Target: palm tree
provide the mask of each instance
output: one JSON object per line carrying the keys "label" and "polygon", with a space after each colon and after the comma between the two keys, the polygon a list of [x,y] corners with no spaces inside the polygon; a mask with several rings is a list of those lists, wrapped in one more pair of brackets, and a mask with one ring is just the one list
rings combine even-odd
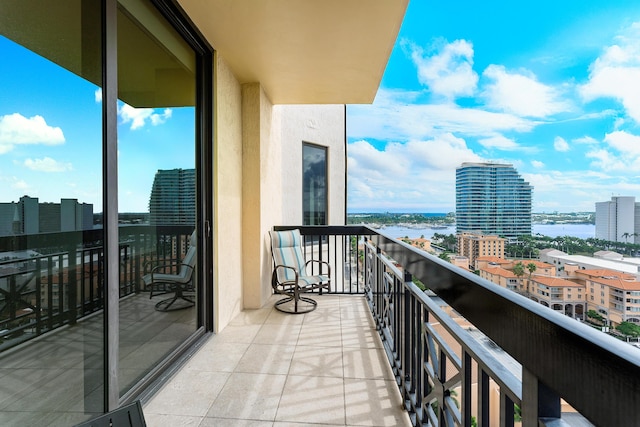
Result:
{"label": "palm tree", "polygon": [[525,268],[523,263],[521,262],[519,262],[514,265],[512,270],[513,274],[520,278],[524,275]]}
{"label": "palm tree", "polygon": [[531,276],[533,272],[535,272],[537,268],[535,263],[531,262],[532,263],[528,263],[526,267],[529,272],[529,279],[531,279]]}

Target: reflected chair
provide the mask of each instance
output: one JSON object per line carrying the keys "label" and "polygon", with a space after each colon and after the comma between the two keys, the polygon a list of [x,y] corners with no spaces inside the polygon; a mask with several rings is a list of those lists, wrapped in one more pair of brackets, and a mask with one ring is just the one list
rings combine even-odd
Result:
{"label": "reflected chair", "polygon": [[[298,229],[286,231],[270,231],[271,246],[274,265],[272,276],[272,287],[275,294],[285,295],[287,297],[277,301],[274,307],[280,311],[297,314],[309,312],[317,308],[317,302],[311,298],[302,296],[303,293],[319,290],[321,296],[323,289],[331,290],[331,268],[328,262],[316,260],[305,261],[302,246],[302,238]],[[312,264],[316,264],[320,274],[309,274],[308,268]],[[326,267],[326,274],[323,274],[323,267]]]}
{"label": "reflected chair", "polygon": [[[193,274],[197,257],[196,254],[196,234],[194,230],[189,239],[189,248],[183,260],[179,263],[160,264],[153,267],[150,273],[144,275],[142,278],[146,290],[150,290],[150,298],[153,297],[154,290],[161,289],[167,290],[162,293],[173,293],[173,296],[156,303],[155,308],[159,311],[169,311],[187,308],[194,306],[195,302],[190,295],[186,295],[185,292],[192,292],[195,290],[193,282]],[[178,274],[173,274],[163,272],[175,267],[179,267]],[[185,301],[174,305],[178,300]]]}

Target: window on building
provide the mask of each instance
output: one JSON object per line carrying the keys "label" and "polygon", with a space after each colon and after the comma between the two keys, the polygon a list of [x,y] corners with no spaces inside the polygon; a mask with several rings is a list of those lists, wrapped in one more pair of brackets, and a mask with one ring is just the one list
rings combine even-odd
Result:
{"label": "window on building", "polygon": [[328,197],[327,152],[327,148],[313,144],[307,143],[303,143],[303,225],[326,225],[328,217]]}

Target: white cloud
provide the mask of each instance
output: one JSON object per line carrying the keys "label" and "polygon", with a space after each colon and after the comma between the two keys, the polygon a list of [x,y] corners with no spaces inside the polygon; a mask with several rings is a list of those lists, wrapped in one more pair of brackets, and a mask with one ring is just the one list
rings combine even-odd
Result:
{"label": "white cloud", "polygon": [[444,133],[451,133],[490,137],[505,131],[528,132],[541,123],[509,114],[492,112],[471,108],[463,108],[453,104],[408,104],[400,92],[392,92],[381,89],[373,105],[349,105],[348,110],[348,118],[347,123],[349,136],[353,138],[373,138],[377,139],[401,141],[426,139],[436,137]]}
{"label": "white cloud", "polygon": [[457,40],[451,43],[441,43],[434,47],[435,53],[430,56],[419,46],[412,44],[408,44],[411,58],[417,68],[419,81],[424,85],[428,86],[432,93],[451,98],[474,95],[479,76],[473,69],[473,57],[474,53],[472,44],[465,40]]}
{"label": "white cloud", "polygon": [[591,145],[594,144],[598,144],[598,141],[594,138],[590,136],[585,135],[584,137],[576,138],[572,140],[572,142],[580,144],[587,144]]}
{"label": "white cloud", "polygon": [[537,169],[541,169],[545,167],[545,165],[543,162],[535,160],[532,160],[531,163],[532,166]]}
{"label": "white cloud", "polygon": [[559,152],[566,152],[570,150],[570,146],[569,145],[565,139],[559,136],[556,136],[554,140],[554,149]]}
{"label": "white cloud", "polygon": [[29,158],[24,161],[24,166],[30,169],[35,171],[46,172],[63,172],[72,170],[72,165],[69,163],[59,162],[49,157],[45,157],[40,159],[33,159]]}
{"label": "white cloud", "polygon": [[43,117],[38,115],[28,118],[18,113],[14,113],[8,115],[0,116],[0,154],[6,153],[12,150],[15,145],[28,144],[58,145],[65,143],[65,138],[61,128],[49,126]]}
{"label": "white cloud", "polygon": [[167,121],[172,115],[172,110],[168,108],[164,110],[162,114],[157,114],[155,113],[150,116],[151,123],[155,126],[163,123]]}
{"label": "white cloud", "polygon": [[636,157],[640,156],[640,136],[637,136],[624,131],[615,131],[605,135],[604,142],[624,155],[631,157]]}
{"label": "white cloud", "polygon": [[626,170],[627,166],[624,162],[619,159],[616,155],[604,149],[598,149],[586,153],[585,156],[589,158],[594,160],[590,163],[592,168],[599,168],[606,171],[622,170]]}
{"label": "white cloud", "polygon": [[27,182],[23,180],[16,177],[13,177],[11,186],[13,188],[21,191],[25,191],[30,189],[30,187],[27,183]]}
{"label": "white cloud", "polygon": [[489,65],[482,75],[493,81],[485,86],[481,95],[486,101],[488,106],[493,109],[510,113],[520,116],[541,118],[571,109],[569,103],[560,99],[560,93],[557,89],[540,83],[535,76],[518,73],[510,73],[506,71],[505,67],[497,65]]}
{"label": "white cloud", "polygon": [[405,210],[418,209],[450,209],[455,203],[455,170],[464,161],[477,162],[484,160],[467,148],[465,141],[450,134],[445,134],[430,140],[410,141],[405,144],[397,143],[388,143],[384,149],[377,149],[367,141],[361,140],[348,145],[348,166],[349,208],[357,210],[401,209]]}
{"label": "white cloud", "polygon": [[154,126],[164,123],[172,116],[172,109],[165,109],[162,114],[155,113],[153,108],[136,108],[132,107],[127,104],[123,104],[118,110],[120,116],[123,124],[131,123],[130,129],[135,130],[141,128],[146,124],[147,120]]}
{"label": "white cloud", "polygon": [[102,101],[102,90],[101,88],[97,88],[94,94],[96,104],[97,103],[101,103]]}
{"label": "white cloud", "polygon": [[507,151],[511,151],[519,149],[518,144],[514,141],[502,135],[497,135],[487,138],[479,139],[478,142],[486,148],[494,148]]}
{"label": "white cloud", "polygon": [[640,136],[634,135],[625,131],[615,131],[605,135],[604,142],[608,147],[591,150],[586,154],[587,158],[592,159],[591,168],[599,168],[605,171],[615,171],[620,175],[625,175],[629,173],[637,174],[640,169]]}
{"label": "white cloud", "polygon": [[[561,171],[544,169],[546,170],[522,175],[534,188],[534,211],[551,211],[555,210],[564,211],[595,211],[595,201],[607,200],[610,198],[613,185],[618,190],[622,191],[621,180],[619,175],[611,176],[601,172],[585,170],[571,170]],[[635,189],[634,193],[640,192],[640,184],[631,184]],[[562,188],[562,197],[558,197],[558,188]]]}
{"label": "white cloud", "polygon": [[588,82],[580,87],[580,93],[586,101],[602,98],[613,98],[621,102],[627,113],[636,123],[640,123],[640,72],[640,26],[636,22],[617,37],[617,43],[607,47],[599,57],[591,64],[589,69],[590,73]]}

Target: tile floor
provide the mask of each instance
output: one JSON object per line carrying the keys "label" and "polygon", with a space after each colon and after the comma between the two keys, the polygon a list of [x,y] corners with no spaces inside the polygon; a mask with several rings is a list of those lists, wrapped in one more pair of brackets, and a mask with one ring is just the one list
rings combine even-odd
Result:
{"label": "tile floor", "polygon": [[257,427],[330,426],[409,426],[411,421],[401,405],[401,399],[364,298],[360,296],[325,296],[317,296],[318,308],[310,313],[298,315],[284,314],[272,308],[275,298],[262,309],[244,311],[219,334],[213,336],[143,407],[148,427],[173,426],[253,426]]}

